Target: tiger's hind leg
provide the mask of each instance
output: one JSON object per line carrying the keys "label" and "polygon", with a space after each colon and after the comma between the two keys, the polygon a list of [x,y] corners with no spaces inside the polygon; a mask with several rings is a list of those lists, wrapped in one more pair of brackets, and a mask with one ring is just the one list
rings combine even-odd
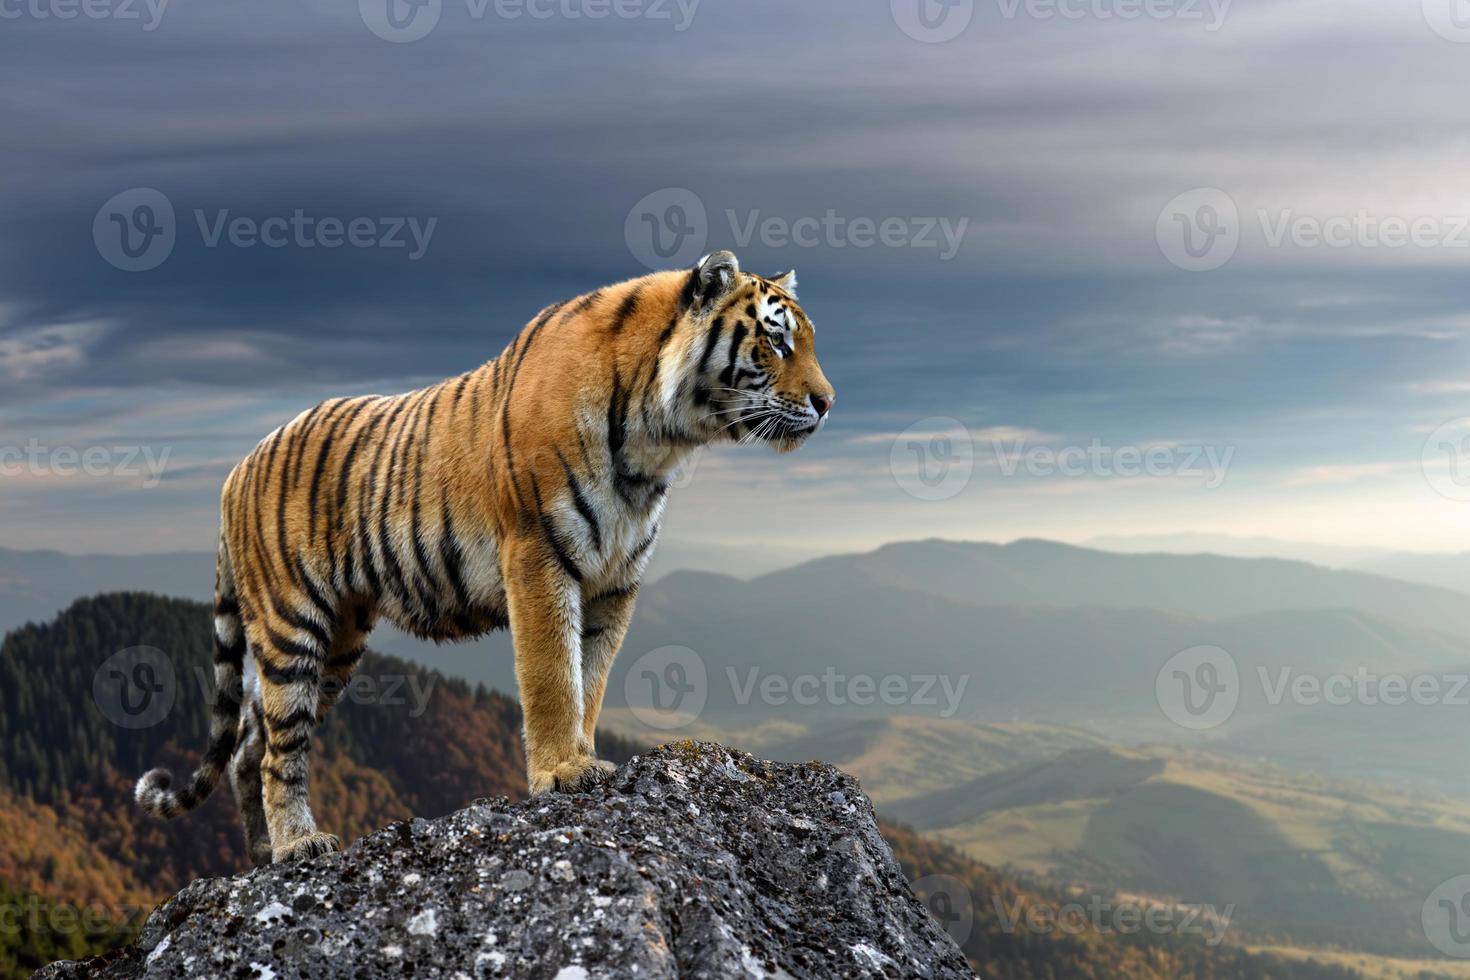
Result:
{"label": "tiger's hind leg", "polygon": [[333,644],[335,622],[322,622],[327,618],[306,595],[295,595],[267,605],[268,610],[252,640],[258,641],[258,668],[261,684],[265,742],[262,767],[264,807],[275,863],[316,856],[341,849],[338,838],[319,831],[310,807],[308,785],[311,738],[318,717],[325,663]]}
{"label": "tiger's hind leg", "polygon": [[259,689],[251,674],[247,673],[244,709],[236,752],[230,763],[229,774],[233,791],[241,812],[248,855],[256,866],[270,865],[273,859],[271,843],[264,805],[262,767],[265,753],[265,724]]}

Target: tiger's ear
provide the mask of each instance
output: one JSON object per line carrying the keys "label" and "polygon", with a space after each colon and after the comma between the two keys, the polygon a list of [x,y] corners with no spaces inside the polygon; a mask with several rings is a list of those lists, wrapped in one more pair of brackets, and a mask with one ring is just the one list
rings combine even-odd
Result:
{"label": "tiger's ear", "polygon": [[794,268],[778,276],[774,277],[771,281],[791,295],[793,298],[797,298],[797,277]]}
{"label": "tiger's ear", "polygon": [[688,288],[691,294],[688,298],[693,306],[707,307],[728,293],[737,280],[740,270],[737,257],[731,251],[718,251],[703,258],[696,265],[690,276]]}

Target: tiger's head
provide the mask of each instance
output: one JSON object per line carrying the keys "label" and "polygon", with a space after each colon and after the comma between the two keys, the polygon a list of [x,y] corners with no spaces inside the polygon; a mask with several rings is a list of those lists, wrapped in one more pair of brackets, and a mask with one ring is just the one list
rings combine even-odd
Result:
{"label": "tiger's head", "polygon": [[769,279],[741,271],[735,254],[721,250],[701,260],[689,274],[686,300],[704,332],[695,342],[691,353],[697,357],[695,399],[702,429],[711,439],[731,439],[744,443],[762,441],[785,453],[798,447],[824,425],[835,399],[835,391],[819,365],[814,346],[814,326],[797,301],[794,270]]}

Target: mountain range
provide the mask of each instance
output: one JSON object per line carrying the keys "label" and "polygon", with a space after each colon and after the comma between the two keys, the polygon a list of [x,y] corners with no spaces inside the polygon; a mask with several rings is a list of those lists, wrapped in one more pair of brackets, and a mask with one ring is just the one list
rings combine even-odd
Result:
{"label": "mountain range", "polygon": [[[198,875],[230,875],[247,867],[231,799],[224,789],[193,814],[166,825],[140,817],[130,798],[131,779],[153,763],[186,769],[204,741],[208,701],[192,682],[209,664],[211,609],[203,604],[142,594],[113,594],[77,601],[53,621],[15,629],[0,646],[0,668],[7,673],[0,700],[0,899],[29,913],[10,918],[0,934],[0,977],[20,977],[52,959],[106,949],[126,939],[157,900]],[[518,711],[512,700],[371,652],[358,671],[381,693],[391,679],[426,696],[405,704],[384,697],[350,698],[332,711],[314,739],[312,797],[320,822],[347,840],[395,820],[446,813],[481,795],[524,795]],[[1233,945],[1213,946],[1199,935],[1115,930],[1106,923],[1054,928],[1072,899],[1066,891],[1025,883],[899,825],[887,824],[883,832],[921,897],[947,917],[961,907],[967,916],[956,936],[983,976],[1015,980],[1085,977],[1334,980],[1360,975],[1320,957],[1257,953]],[[160,653],[152,681],[170,703],[150,724],[133,726],[100,693],[112,652],[147,646]],[[601,755],[626,760],[637,747],[610,734],[599,733]]]}

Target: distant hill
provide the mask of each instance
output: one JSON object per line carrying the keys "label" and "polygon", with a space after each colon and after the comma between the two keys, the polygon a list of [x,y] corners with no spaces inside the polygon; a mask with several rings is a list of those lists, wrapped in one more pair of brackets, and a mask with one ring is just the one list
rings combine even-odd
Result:
{"label": "distant hill", "polygon": [[1359,562],[1356,567],[1364,571],[1393,577],[1408,581],[1428,584],[1453,590],[1470,595],[1470,553],[1430,555],[1395,554]]}
{"label": "distant hill", "polygon": [[[983,774],[1051,758],[1069,749],[1110,744],[1097,734],[1061,726],[1026,723],[981,723],[910,716],[892,716],[845,723],[767,744],[760,754],[773,759],[796,762],[820,758],[860,777],[865,792],[883,808],[896,801],[915,800],[931,801],[951,788]],[[739,735],[731,735],[731,744],[739,744]]]}
{"label": "distant hill", "polygon": [[[780,589],[769,575],[746,584],[713,576],[679,573],[645,590],[629,637],[615,665],[607,703],[629,707],[629,696],[646,701],[649,682],[639,656],[669,646],[689,647],[698,655],[707,679],[703,718],[728,727],[748,726],[763,718],[796,719],[810,724],[905,714],[980,720],[1058,721],[1117,732],[1166,733],[1172,728],[1156,703],[1155,676],[1174,653],[1201,644],[1219,645],[1233,656],[1246,683],[1233,725],[1257,721],[1268,700],[1256,680],[1258,667],[1322,673],[1362,666],[1371,670],[1413,672],[1453,665],[1464,659],[1463,639],[1343,609],[1285,610],[1213,618],[1144,608],[984,605],[850,578],[843,589],[800,590],[789,577]],[[847,678],[898,678],[908,696],[894,703],[848,696]],[[813,685],[803,702],[786,686],[806,677],[814,685],[830,673],[838,681],[832,692]]]}
{"label": "distant hill", "polygon": [[1464,867],[1470,850],[1470,805],[1339,783],[1226,757],[1154,747],[1078,750],[980,777],[946,791],[889,805],[887,813],[956,845],[974,857],[1054,879],[1220,907],[1234,902],[1238,926],[1257,937],[1277,931],[1314,943],[1411,957],[1431,952],[1418,926],[1423,901],[1438,884]]}
{"label": "distant hill", "polygon": [[1381,548],[1344,546],[1290,541],[1265,537],[1242,537],[1220,534],[1196,533],[1149,535],[1107,535],[1091,538],[1085,543],[1087,547],[1118,553],[1212,554],[1222,556],[1252,558],[1267,557],[1307,562],[1332,568],[1349,569],[1452,590],[1470,595],[1470,553],[1428,553],[1402,552]]}
{"label": "distant hill", "polygon": [[1166,610],[1213,618],[1282,610],[1352,609],[1411,625],[1470,637],[1470,603],[1463,594],[1360,572],[1328,569],[1298,561],[1235,558],[1212,555],[1117,554],[1039,540],[1022,540],[1006,544],[930,540],[889,544],[869,553],[831,556],[761,577],[752,582],[766,591],[813,598],[845,594],[860,586],[906,590],[976,604],[1042,606],[1096,606]]}
{"label": "distant hill", "polygon": [[1333,568],[1351,567],[1396,554],[1389,549],[1373,547],[1324,544],[1287,540],[1263,536],[1241,536],[1216,533],[1183,532],[1177,533],[1122,535],[1099,535],[1084,541],[1084,547],[1111,552],[1130,553],[1210,554],[1229,557],[1258,558],[1264,557],[1306,562]]}

